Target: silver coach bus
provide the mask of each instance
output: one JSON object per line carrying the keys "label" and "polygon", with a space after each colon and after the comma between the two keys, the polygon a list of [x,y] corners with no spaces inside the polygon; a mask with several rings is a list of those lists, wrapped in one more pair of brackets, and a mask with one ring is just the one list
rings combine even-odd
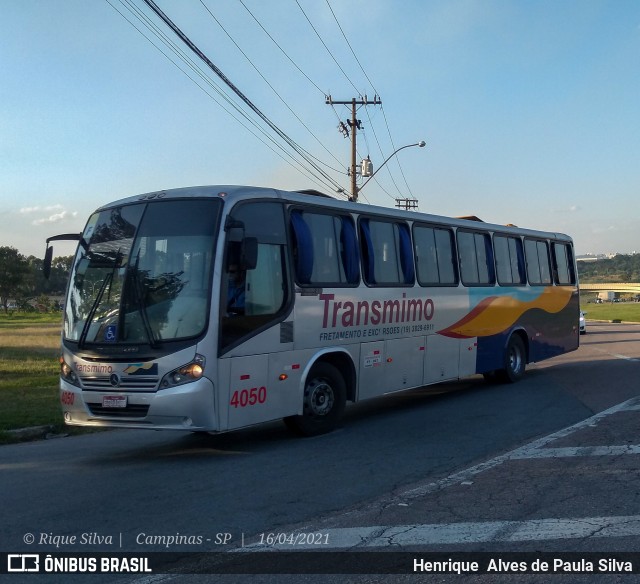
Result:
{"label": "silver coach bus", "polygon": [[[330,431],[338,424],[346,403],[475,374],[511,382],[521,377],[527,364],[577,349],[579,341],[578,287],[572,240],[565,235],[344,202],[315,193],[297,193],[257,187],[211,186],[160,191],[117,201],[97,209],[81,232],[65,299],[59,394],[66,424],[222,432],[282,418],[288,426],[307,436]],[[51,260],[52,248],[48,246],[45,264]]]}

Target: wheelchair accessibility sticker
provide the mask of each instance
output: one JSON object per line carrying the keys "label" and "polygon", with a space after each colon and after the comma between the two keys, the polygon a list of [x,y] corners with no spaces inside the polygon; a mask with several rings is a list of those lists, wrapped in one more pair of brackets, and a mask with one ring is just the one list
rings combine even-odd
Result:
{"label": "wheelchair accessibility sticker", "polygon": [[117,338],[117,325],[113,324],[107,326],[104,332],[104,341],[107,342],[116,342]]}

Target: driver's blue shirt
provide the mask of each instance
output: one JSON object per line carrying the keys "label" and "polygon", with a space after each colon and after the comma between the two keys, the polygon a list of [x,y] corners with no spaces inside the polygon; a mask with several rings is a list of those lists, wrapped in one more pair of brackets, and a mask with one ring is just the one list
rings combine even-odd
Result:
{"label": "driver's blue shirt", "polygon": [[229,282],[228,288],[227,303],[227,309],[234,308],[245,308],[245,289],[244,282],[238,286],[233,282]]}

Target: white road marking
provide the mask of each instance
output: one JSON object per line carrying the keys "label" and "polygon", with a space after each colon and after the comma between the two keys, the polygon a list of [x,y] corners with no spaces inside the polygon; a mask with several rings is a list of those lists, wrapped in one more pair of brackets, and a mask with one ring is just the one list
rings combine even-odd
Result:
{"label": "white road marking", "polygon": [[[367,547],[456,544],[487,542],[511,542],[574,538],[640,536],[640,516],[623,516],[619,517],[556,518],[522,521],[473,522],[461,523],[341,528],[323,530],[328,536],[330,549],[347,549]],[[589,427],[594,427],[605,418],[616,413],[640,409],[640,397],[636,397],[608,409],[569,427],[548,435],[509,452],[434,482],[400,494],[387,501],[386,505],[407,505],[407,501],[418,498],[454,485],[472,485],[475,476],[511,460],[589,456],[614,456],[640,454],[640,445],[546,448],[548,444]],[[251,544],[239,551],[256,551],[304,549],[320,549],[317,545],[304,546]]]}
{"label": "white road marking", "polygon": [[269,546],[262,544],[256,544],[234,551],[249,552],[308,550],[312,549],[318,551],[337,550],[350,551],[365,548],[404,546],[444,545],[478,543],[539,541],[548,540],[640,536],[640,516],[614,516],[609,517],[559,518],[518,521],[470,522],[457,523],[341,528],[323,530],[328,536],[329,545],[298,545],[276,544]]}
{"label": "white road marking", "polygon": [[[496,467],[510,460],[543,457],[545,456],[543,448],[548,444],[554,441],[568,436],[587,427],[595,426],[603,419],[610,415],[625,411],[640,409],[640,397],[634,397],[599,413],[578,423],[546,436],[509,452],[436,481],[402,493],[389,500],[388,504],[396,504],[427,495],[453,485],[473,480],[476,475]],[[559,449],[548,449],[553,451],[557,453]]]}
{"label": "white road marking", "polygon": [[614,357],[620,359],[636,362],[640,361],[640,359],[621,354],[613,353],[601,348],[595,347],[591,347],[592,349],[600,352]]}
{"label": "white road marking", "polygon": [[[521,521],[469,522],[452,523],[390,526],[370,526],[343,528],[323,529],[322,534],[328,536],[328,545],[299,545],[275,544],[270,546],[254,543],[229,551],[238,553],[293,550],[299,551],[312,549],[318,551],[340,550],[344,551],[365,548],[390,547],[502,542],[516,542],[573,539],[640,536],[640,516],[609,516],[611,517],[551,518]],[[409,506],[406,502],[454,485],[472,485],[474,476],[498,466],[507,461],[538,458],[640,454],[640,445],[546,448],[548,444],[589,427],[594,427],[606,417],[620,412],[640,410],[640,397],[635,397],[575,424],[499,456],[434,482],[402,493],[386,501],[387,505]],[[158,574],[134,580],[135,584],[152,584],[173,579],[178,576]]]}
{"label": "white road marking", "polygon": [[600,446],[578,447],[548,448],[532,450],[513,457],[515,459],[553,458],[574,457],[599,456],[617,456],[631,454],[640,454],[640,445],[622,445],[618,446]]}

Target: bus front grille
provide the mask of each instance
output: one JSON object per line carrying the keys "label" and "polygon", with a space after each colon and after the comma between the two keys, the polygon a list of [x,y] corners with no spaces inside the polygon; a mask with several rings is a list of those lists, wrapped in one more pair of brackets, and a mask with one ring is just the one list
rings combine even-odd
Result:
{"label": "bus front grille", "polygon": [[130,391],[156,391],[159,382],[159,378],[154,376],[135,376],[124,377],[120,379],[120,383],[116,386],[112,385],[110,377],[106,376],[98,376],[94,377],[84,377],[80,378],[82,385],[83,391],[109,391],[113,390]]}
{"label": "bus front grille", "polygon": [[96,403],[86,403],[91,413],[96,416],[100,416],[122,418],[131,418],[146,417],[150,405],[142,404],[130,404],[123,408],[109,408]]}

